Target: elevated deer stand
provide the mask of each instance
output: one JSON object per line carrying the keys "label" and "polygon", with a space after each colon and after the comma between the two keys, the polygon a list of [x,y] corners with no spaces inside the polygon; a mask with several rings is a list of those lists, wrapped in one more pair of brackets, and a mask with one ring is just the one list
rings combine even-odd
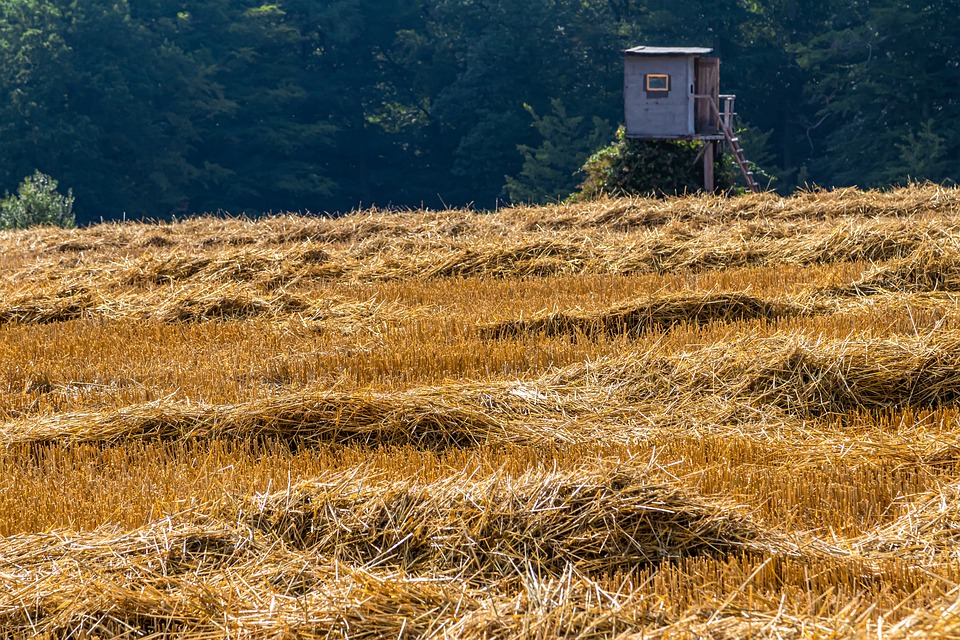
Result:
{"label": "elevated deer stand", "polygon": [[692,47],[681,48],[641,46],[624,51],[625,68],[624,89],[626,131],[627,138],[651,140],[682,140],[703,142],[704,190],[711,193],[715,189],[714,161],[724,142],[728,145],[751,191],[759,193],[759,188],[748,166],[738,139],[733,131],[735,96],[719,94],[719,58],[706,57],[713,49]]}

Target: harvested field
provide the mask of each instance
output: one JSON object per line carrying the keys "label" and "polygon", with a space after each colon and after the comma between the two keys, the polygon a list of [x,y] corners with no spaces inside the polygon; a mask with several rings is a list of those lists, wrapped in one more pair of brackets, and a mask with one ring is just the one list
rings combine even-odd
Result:
{"label": "harvested field", "polygon": [[360,211],[338,219],[280,215],[257,220],[204,217],[169,223],[102,224],[79,230],[0,231],[0,637],[681,638],[919,638],[960,636],[960,511],[960,190],[917,185],[889,192],[834,191],[730,198],[626,199],[496,211]]}
{"label": "harvested field", "polygon": [[429,485],[402,479],[355,478],[348,475],[311,481],[279,493],[254,497],[240,515],[255,528],[279,536],[294,547],[306,548],[346,562],[368,566],[391,566],[423,576],[450,575],[486,583],[523,579],[517,568],[533,565],[541,575],[559,577],[571,565],[587,576],[621,572],[682,557],[752,553],[796,554],[801,546],[773,533],[763,532],[732,505],[709,501],[682,490],[655,469],[611,464],[559,472],[528,472],[518,478],[499,474],[484,480],[455,475]]}
{"label": "harvested field", "polygon": [[98,318],[112,320],[155,320],[161,322],[196,322],[214,319],[222,320],[261,317],[298,322],[321,327],[336,319],[344,322],[370,320],[371,327],[395,319],[399,313],[416,314],[414,309],[401,310],[372,300],[362,301],[335,299],[312,300],[281,290],[263,290],[244,284],[222,283],[217,285],[188,285],[175,288],[154,288],[148,291],[124,292],[113,296],[94,293],[81,287],[57,291],[51,294],[43,292],[14,295],[7,307],[0,306],[0,323],[38,324],[69,321],[81,318]]}
{"label": "harvested field", "polygon": [[954,292],[960,290],[960,248],[932,245],[921,247],[906,257],[890,261],[873,269],[861,279],[847,286],[834,288],[832,292],[841,295],[873,295],[885,292],[935,292],[939,291]]}
{"label": "harvested field", "polygon": [[793,304],[763,300],[742,292],[729,293],[679,294],[652,297],[647,299],[622,303],[612,308],[593,312],[573,312],[545,314],[525,320],[514,320],[497,323],[481,328],[481,336],[491,339],[534,334],[552,335],[577,333],[590,334],[604,333],[613,335],[635,334],[652,329],[668,328],[676,324],[689,324],[698,325],[714,322],[741,321],[755,319],[776,319],[813,313],[817,309]]}
{"label": "harvested field", "polygon": [[912,338],[811,342],[802,336],[775,334],[766,338],[746,338],[678,354],[630,353],[585,364],[577,364],[525,381],[423,387],[385,393],[348,393],[309,389],[233,405],[210,405],[186,401],[156,401],[109,411],[33,416],[0,424],[0,444],[103,442],[232,438],[247,439],[277,438],[304,445],[325,443],[379,445],[413,445],[426,448],[486,445],[586,443],[598,440],[628,444],[650,438],[652,428],[660,430],[707,424],[715,428],[742,428],[750,424],[779,424],[782,431],[807,418],[840,416],[859,411],[921,409],[951,406],[960,398],[960,333],[947,333],[932,341]]}
{"label": "harvested field", "polygon": [[175,283],[253,282],[264,288],[286,287],[296,283],[351,282],[481,276],[501,278],[600,274],[617,275],[678,273],[755,266],[827,264],[856,261],[882,262],[938,246],[954,247],[960,228],[960,200],[953,191],[927,185],[884,193],[846,191],[798,194],[790,198],[751,194],[730,203],[721,198],[691,197],[664,202],[653,200],[615,200],[540,208],[509,209],[490,214],[465,211],[359,212],[341,219],[282,217],[253,222],[241,219],[198,219],[178,223],[177,227],[140,224],[102,225],[95,231],[48,230],[12,236],[5,243],[4,263],[30,283],[81,282],[102,290]]}

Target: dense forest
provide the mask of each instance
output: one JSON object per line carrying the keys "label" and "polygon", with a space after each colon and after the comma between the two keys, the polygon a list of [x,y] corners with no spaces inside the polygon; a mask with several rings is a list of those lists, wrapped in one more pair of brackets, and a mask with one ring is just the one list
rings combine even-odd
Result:
{"label": "dense forest", "polygon": [[79,221],[124,215],[157,217],[215,210],[254,213],[271,210],[336,211],[365,206],[496,206],[497,202],[549,200],[568,195],[578,184],[577,170],[591,153],[611,141],[622,116],[622,49],[640,44],[710,46],[722,57],[722,91],[736,94],[747,153],[786,191],[800,184],[879,186],[921,178],[946,183],[960,174],[960,29],[956,28],[957,0],[299,0],[69,0],[0,0],[0,194],[39,169],[73,190]]}

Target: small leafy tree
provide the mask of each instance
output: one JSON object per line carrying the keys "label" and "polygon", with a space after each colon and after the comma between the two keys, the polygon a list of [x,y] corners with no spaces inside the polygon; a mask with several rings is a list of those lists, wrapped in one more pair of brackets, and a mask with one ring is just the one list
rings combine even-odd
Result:
{"label": "small leafy tree", "polygon": [[541,203],[565,197],[576,188],[578,170],[583,162],[592,152],[609,139],[615,128],[607,121],[595,116],[589,120],[582,116],[570,116],[560,99],[552,99],[552,114],[541,116],[529,105],[523,105],[533,120],[533,126],[542,139],[538,146],[520,145],[517,150],[525,157],[521,171],[517,176],[507,176],[503,192],[512,202],[534,202]]}
{"label": "small leafy tree", "polygon": [[[702,143],[677,141],[652,141],[628,139],[622,126],[618,131],[616,140],[590,157],[581,170],[586,176],[574,198],[579,200],[592,198],[602,194],[617,195],[644,194],[669,195],[691,193],[701,190],[703,185],[702,162],[699,158]],[[733,188],[736,178],[729,159],[722,155],[716,166],[715,177],[718,188],[725,191]]]}
{"label": "small leafy tree", "polygon": [[72,190],[68,190],[66,197],[57,191],[58,181],[36,170],[33,175],[27,177],[20,185],[16,195],[7,194],[0,204],[0,228],[9,229],[22,229],[42,225],[50,225],[68,228],[75,227]]}
{"label": "small leafy tree", "polygon": [[936,131],[937,122],[932,117],[923,123],[918,132],[910,131],[895,146],[899,153],[899,161],[892,164],[884,177],[889,181],[898,184],[905,184],[913,180],[928,180],[936,182],[951,182],[950,177],[952,165],[947,138]]}

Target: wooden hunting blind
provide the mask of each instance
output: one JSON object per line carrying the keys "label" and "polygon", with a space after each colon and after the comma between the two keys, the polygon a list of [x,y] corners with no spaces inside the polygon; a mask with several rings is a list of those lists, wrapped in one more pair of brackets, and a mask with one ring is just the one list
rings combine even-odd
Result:
{"label": "wooden hunting blind", "polygon": [[713,165],[715,155],[724,141],[728,144],[751,190],[759,191],[733,130],[735,96],[719,94],[719,58],[711,57],[712,49],[699,47],[662,47],[640,46],[625,51],[624,93],[626,136],[633,139],[702,141],[704,145],[704,186],[706,191],[713,191]]}

